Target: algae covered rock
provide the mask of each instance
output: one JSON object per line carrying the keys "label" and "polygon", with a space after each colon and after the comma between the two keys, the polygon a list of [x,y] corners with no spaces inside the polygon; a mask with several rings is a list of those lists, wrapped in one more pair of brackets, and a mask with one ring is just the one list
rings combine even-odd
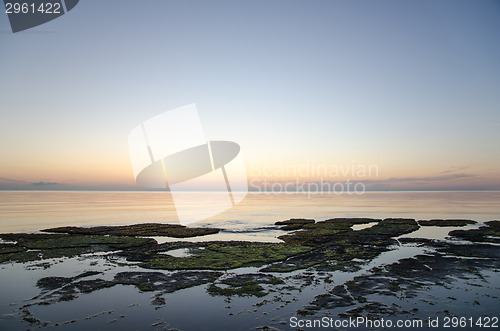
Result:
{"label": "algae covered rock", "polygon": [[438,226],[442,227],[455,226],[463,226],[477,223],[476,221],[463,219],[433,219],[429,220],[421,220],[417,223],[421,226]]}
{"label": "algae covered rock", "polygon": [[85,228],[87,227],[77,227],[71,226],[46,229],[42,230],[44,232],[59,233],[76,234],[99,235],[128,236],[164,236],[178,238],[183,238],[201,236],[218,233],[221,229],[213,228],[192,228],[180,225],[171,224],[146,223],[124,226],[102,226]]}
{"label": "algae covered rock", "polygon": [[483,242],[500,243],[500,221],[489,221],[484,223],[485,225],[478,228],[479,229],[461,230],[455,230],[450,232],[449,235],[462,239],[467,240],[474,242]]}
{"label": "algae covered rock", "polygon": [[172,270],[182,270],[187,269],[196,270],[200,269],[213,270],[226,270],[240,267],[257,266],[261,266],[272,262],[284,260],[288,258],[311,250],[309,246],[295,245],[289,245],[282,243],[266,243],[252,242],[228,241],[226,242],[216,242],[198,243],[196,249],[192,249],[190,255],[185,257],[174,257],[156,250],[147,252],[137,257],[137,260],[144,262],[141,266],[148,268]]}
{"label": "algae covered rock", "polygon": [[301,229],[305,226],[309,224],[314,224],[316,220],[310,219],[288,219],[290,220],[280,221],[276,222],[275,225],[281,226],[280,229],[283,230],[296,230]]}
{"label": "algae covered rock", "polygon": [[12,233],[8,234],[0,234],[0,239],[15,242],[0,249],[0,262],[13,261],[24,262],[42,259],[76,256],[87,253],[109,251],[155,245],[157,241],[147,238],[124,237],[118,236],[78,235],[46,234],[21,234]]}

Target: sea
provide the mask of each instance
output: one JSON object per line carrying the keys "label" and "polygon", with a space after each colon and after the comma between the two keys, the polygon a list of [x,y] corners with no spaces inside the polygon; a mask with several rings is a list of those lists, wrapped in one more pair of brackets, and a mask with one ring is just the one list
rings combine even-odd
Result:
{"label": "sea", "polygon": [[[433,253],[431,248],[397,240],[398,244],[364,265],[357,271],[333,271],[328,273],[310,270],[302,270],[276,275],[285,279],[290,286],[277,292],[272,287],[264,298],[247,296],[227,298],[207,294],[207,283],[170,293],[142,292],[133,286],[120,285],[88,293],[79,293],[77,298],[48,305],[39,304],[40,298],[52,292],[42,293],[36,283],[43,277],[74,277],[88,271],[99,271],[94,278],[111,279],[119,272],[152,272],[108,252],[24,263],[8,262],[0,265],[0,330],[14,330],[47,326],[64,330],[84,330],[95,329],[118,330],[173,329],[186,330],[253,330],[270,326],[277,330],[292,330],[291,319],[314,299],[359,276],[370,274],[372,269],[418,255]],[[223,230],[217,234],[194,238],[154,238],[159,242],[174,240],[243,240],[269,242],[279,242],[279,236],[287,232],[275,229],[274,222],[294,218],[309,218],[318,221],[341,217],[437,219],[471,219],[479,223],[464,228],[476,227],[487,220],[500,220],[500,191],[448,191],[444,192],[366,192],[362,194],[277,194],[249,193],[246,198],[234,207],[200,222],[189,224],[195,227],[216,227]],[[168,192],[0,191],[0,233],[17,232],[37,232],[44,229],[61,226],[77,226],[124,225],[142,223],[165,223],[178,224],[176,210]],[[370,299],[397,305],[403,310],[419,312],[410,319],[446,318],[442,310],[448,314],[475,318],[497,315],[499,284],[498,270],[483,270],[476,278],[459,274],[447,279],[443,286],[429,284],[428,289],[417,293],[415,297],[397,297],[382,295]],[[448,232],[457,227],[422,227],[413,233],[403,235],[422,238],[447,239]],[[245,274],[259,273],[259,267],[246,267],[226,271],[224,277]],[[318,316],[337,318],[347,307],[338,307],[318,312]],[[166,300],[164,305],[158,306],[152,303],[158,294]],[[193,202],[198,201],[199,195],[192,193]],[[308,277],[313,277],[314,282],[306,283]],[[160,271],[169,275],[177,271]]]}
{"label": "sea", "polygon": [[[328,193],[309,194],[281,193],[248,193],[244,200],[232,208],[199,222],[188,224],[194,227],[215,227],[223,229],[222,233],[202,239],[274,241],[281,232],[270,231],[275,222],[295,218],[306,218],[318,221],[342,217],[396,218],[433,219],[471,219],[481,223],[485,221],[500,219],[500,191],[385,191],[381,192],[347,193],[340,194]],[[19,232],[36,232],[44,229],[62,226],[77,226],[126,225],[144,223],[162,223],[179,224],[174,204],[169,192],[95,191],[0,191],[0,233]],[[201,193],[191,193],[191,198],[194,204]]]}

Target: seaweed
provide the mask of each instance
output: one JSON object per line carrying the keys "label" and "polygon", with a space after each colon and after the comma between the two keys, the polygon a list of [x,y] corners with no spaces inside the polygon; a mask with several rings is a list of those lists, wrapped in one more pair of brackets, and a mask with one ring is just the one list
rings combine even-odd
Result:
{"label": "seaweed", "polygon": [[[219,284],[214,283],[209,286],[207,290],[208,293],[213,296],[217,295],[230,297],[235,295],[242,296],[254,296],[261,297],[268,294],[262,285],[266,284],[269,285],[275,285],[284,284],[283,280],[274,276],[266,274],[242,274],[227,278],[219,282]],[[219,286],[224,285],[226,286]]]}
{"label": "seaweed", "polygon": [[110,251],[129,248],[155,245],[157,241],[147,238],[124,237],[114,236],[82,235],[37,234],[0,234],[0,238],[4,240],[12,240],[17,242],[8,246],[4,246],[0,255],[0,262],[12,261],[19,262],[25,262],[50,258],[69,257],[76,256],[87,253]]}
{"label": "seaweed", "polygon": [[74,234],[97,235],[126,236],[163,236],[179,238],[183,238],[201,236],[218,233],[221,229],[213,228],[192,228],[176,224],[144,223],[125,226],[108,226],[88,227],[90,228],[72,226],[52,228],[40,230],[44,232],[59,233]]}
{"label": "seaweed", "polygon": [[441,227],[456,226],[464,226],[477,223],[476,221],[463,219],[432,219],[430,220],[419,220],[418,222],[420,226],[437,226]]}
{"label": "seaweed", "polygon": [[223,274],[219,272],[211,272],[207,271],[197,272],[192,271],[167,274],[160,272],[121,272],[116,274],[112,280],[99,279],[101,278],[81,280],[83,278],[100,274],[101,273],[92,271],[83,273],[73,277],[45,277],[38,280],[37,285],[42,291],[40,296],[41,300],[36,304],[49,304],[61,301],[68,301],[77,298],[79,293],[89,293],[118,285],[131,285],[136,287],[141,291],[145,292],[150,291],[161,291],[161,293],[171,293],[186,288],[213,282]]}
{"label": "seaweed", "polygon": [[236,242],[218,242],[198,243],[199,247],[203,247],[205,249],[196,249],[191,251],[191,256],[185,257],[175,257],[163,254],[157,251],[150,251],[140,257],[144,262],[140,266],[155,269],[177,270],[192,269],[225,270],[241,267],[256,266],[261,266],[272,262],[284,260],[291,256],[294,256],[311,250],[310,247],[299,245],[288,245],[281,243],[270,243]]}
{"label": "seaweed", "polygon": [[490,221],[483,223],[486,224],[477,229],[463,230],[455,230],[450,232],[449,235],[462,239],[467,240],[474,242],[481,242],[488,243],[486,242],[496,243],[500,243],[500,221]]}
{"label": "seaweed", "polygon": [[282,226],[278,229],[287,231],[290,230],[296,230],[301,229],[308,224],[314,224],[316,220],[310,219],[290,219],[288,220],[275,222],[275,225]]}

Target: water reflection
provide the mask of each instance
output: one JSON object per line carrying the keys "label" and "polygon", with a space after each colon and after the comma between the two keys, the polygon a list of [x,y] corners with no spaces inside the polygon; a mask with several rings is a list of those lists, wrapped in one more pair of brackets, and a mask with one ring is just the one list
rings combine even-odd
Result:
{"label": "water reflection", "polygon": [[[310,218],[321,220],[337,217],[367,217],[376,218],[399,217],[420,219],[443,218],[468,218],[481,222],[494,219],[500,219],[500,192],[477,192],[368,192],[362,195],[334,194],[274,194],[249,193],[241,203],[225,212],[201,222],[195,223],[191,226],[214,226],[229,230],[247,231],[259,227],[272,225],[277,221],[292,218]],[[176,223],[176,213],[169,194],[165,192],[86,192],[22,191],[0,191],[0,232],[29,232],[51,227],[72,225],[76,226],[121,225],[156,222],[167,223]],[[192,199],[196,199],[195,192]]]}

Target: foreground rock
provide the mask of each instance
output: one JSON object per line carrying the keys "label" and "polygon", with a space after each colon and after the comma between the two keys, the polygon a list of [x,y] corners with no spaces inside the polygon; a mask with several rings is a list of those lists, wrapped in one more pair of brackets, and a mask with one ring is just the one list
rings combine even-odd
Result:
{"label": "foreground rock", "polygon": [[467,240],[474,242],[483,242],[500,243],[500,221],[489,221],[484,223],[485,225],[478,228],[479,229],[463,230],[455,230],[450,232],[449,235],[462,239]]}
{"label": "foreground rock", "polygon": [[[500,250],[490,245],[443,245],[437,244],[438,252],[428,255],[419,255],[413,258],[406,258],[389,265],[372,269],[370,274],[356,277],[345,284],[337,286],[327,293],[319,295],[308,305],[298,312],[301,315],[314,315],[321,311],[330,310],[342,311],[337,315],[343,318],[363,316],[382,316],[386,318],[391,316],[414,315],[418,309],[414,307],[414,311],[402,309],[400,305],[402,300],[406,301],[413,300],[425,301],[432,306],[439,304],[438,298],[432,296],[432,289],[443,287],[453,293],[454,289],[453,284],[460,279],[470,284],[472,279],[478,281],[473,285],[479,287],[481,282],[489,284],[481,275],[481,270],[498,270],[500,266]],[[448,297],[447,301],[453,301],[457,298]],[[478,258],[470,258],[474,255]],[[446,309],[441,312],[446,313]],[[498,298],[497,294],[494,298]]]}
{"label": "foreground rock", "polygon": [[233,276],[212,284],[207,290],[210,295],[214,296],[216,295],[229,297],[232,296],[251,296],[262,297],[268,294],[263,286],[265,284],[274,285],[273,287],[279,284],[284,284],[283,280],[274,276],[266,274],[244,274]]}
{"label": "foreground rock", "polygon": [[47,277],[40,279],[36,284],[43,291],[33,304],[49,304],[61,301],[69,301],[74,299],[83,293],[90,293],[94,291],[119,285],[131,285],[135,286],[142,291],[160,291],[157,295],[157,299],[162,294],[174,292],[178,290],[212,282],[217,278],[223,274],[219,272],[180,272],[167,274],[159,272],[121,272],[116,274],[112,280],[106,280],[99,278],[87,279],[90,277],[100,274],[100,272],[87,272],[74,277]]}
{"label": "foreground rock", "polygon": [[[158,245],[153,239],[134,237],[160,235],[183,236],[220,231],[219,229],[193,228],[172,225],[156,224],[141,224],[128,226],[83,228],[67,227],[44,230],[70,234],[1,234],[0,238],[14,242],[0,247],[0,261],[27,261],[54,257],[69,256],[99,251],[121,250],[115,254],[125,257],[129,261],[140,262],[142,267],[154,269],[179,270],[227,270],[240,267],[263,266],[263,271],[284,272],[312,267],[322,270],[356,270],[358,263],[355,259],[368,260],[387,250],[389,246],[395,243],[394,237],[414,231],[420,227],[414,219],[387,219],[383,220],[338,218],[320,222],[309,220],[289,220],[285,226],[300,224],[301,230],[279,237],[284,243],[265,243],[230,241],[224,242],[207,242],[201,243],[177,242]],[[351,226],[362,223],[378,222],[374,226],[362,230],[354,231]],[[169,255],[169,251],[182,248],[189,251],[188,255],[180,257]]]}
{"label": "foreground rock", "polygon": [[[106,258],[106,268],[120,267],[113,273],[109,269],[97,271],[93,265],[80,274],[70,277],[51,276],[39,279],[37,285],[41,294],[23,303],[23,309],[29,306],[53,304],[63,301],[70,301],[85,294],[119,285],[130,285],[142,292],[152,292],[151,304],[160,307],[166,304],[166,294],[195,286],[217,300],[222,296],[227,304],[244,300],[261,300],[253,305],[252,310],[268,314],[269,308],[280,309],[290,304],[295,312],[305,318],[325,314],[345,318],[349,317],[368,316],[373,318],[427,316],[417,310],[424,304],[441,309],[439,313],[448,314],[447,307],[439,307],[439,303],[444,300],[451,305],[457,300],[456,291],[474,291],[470,304],[475,306],[479,294],[489,294],[492,300],[498,300],[498,285],[487,283],[496,274],[483,277],[484,272],[495,273],[500,271],[500,249],[491,243],[499,238],[500,222],[492,221],[477,229],[453,231],[450,235],[460,239],[471,239],[476,243],[465,243],[455,240],[440,241],[429,239],[399,237],[417,230],[421,226],[413,219],[394,218],[386,219],[367,219],[337,218],[320,222],[304,219],[296,219],[280,222],[279,226],[299,228],[294,232],[281,235],[282,243],[267,243],[232,241],[204,242],[172,242],[160,244],[151,239],[135,237],[131,229],[137,229],[142,236],[169,228],[155,225],[139,225],[127,227],[97,227],[92,234],[79,232],[82,228],[58,228],[73,234],[0,234],[0,261],[26,261],[76,255],[88,252],[108,251]],[[425,253],[368,269],[367,264],[382,253],[400,246],[425,248]],[[466,220],[423,220],[425,226],[455,226],[473,224]],[[348,281],[338,282],[336,271],[351,272],[362,268],[364,272]],[[310,286],[321,290],[315,297],[294,305]],[[45,325],[33,315],[25,314],[24,319],[31,324]],[[352,225],[374,223],[372,227],[354,230]],[[125,260],[133,262],[134,266],[124,271]],[[448,298],[440,298],[432,295],[446,291]],[[250,271],[232,268],[259,267]],[[135,269],[141,267],[155,270]],[[78,259],[91,259],[87,256]]]}
{"label": "foreground rock", "polygon": [[147,238],[112,236],[80,235],[42,234],[13,234],[0,234],[0,238],[5,241],[12,242],[9,244],[4,244],[0,245],[0,262],[11,261],[24,262],[44,259],[75,256],[88,253],[112,251],[118,250],[135,248],[155,245],[157,241]]}

